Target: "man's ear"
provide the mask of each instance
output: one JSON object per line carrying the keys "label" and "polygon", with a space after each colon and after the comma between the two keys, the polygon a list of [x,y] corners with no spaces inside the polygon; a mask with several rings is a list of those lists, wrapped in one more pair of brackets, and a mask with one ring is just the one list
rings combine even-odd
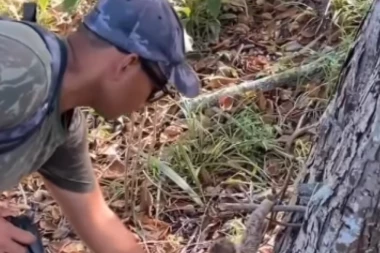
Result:
{"label": "man's ear", "polygon": [[117,82],[124,81],[128,72],[139,64],[139,57],[137,54],[131,53],[129,54],[123,54],[119,55],[113,59],[113,62],[107,67],[108,71],[107,77],[113,82]]}
{"label": "man's ear", "polygon": [[124,54],[121,58],[118,63],[117,71],[117,75],[120,74],[122,74],[130,68],[135,66],[138,65],[139,61],[139,57],[138,55],[134,53],[129,53],[131,54]]}

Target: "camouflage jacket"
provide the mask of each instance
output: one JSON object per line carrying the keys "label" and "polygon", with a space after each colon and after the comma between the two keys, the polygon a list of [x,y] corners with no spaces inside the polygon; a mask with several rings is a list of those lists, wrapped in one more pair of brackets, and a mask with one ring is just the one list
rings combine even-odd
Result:
{"label": "camouflage jacket", "polygon": [[[68,190],[83,192],[93,188],[94,179],[87,147],[86,138],[87,130],[84,117],[78,108],[61,114],[59,110],[59,101],[56,101],[57,105],[55,111],[45,119],[40,129],[22,145],[11,151],[0,155],[0,192],[7,190],[15,186],[26,176],[34,172],[38,172],[44,177],[58,186]],[[8,21],[0,21],[0,130],[6,128],[14,126],[26,120],[41,106],[52,87],[50,79],[51,72],[50,61],[51,57],[43,41],[36,32],[27,26],[20,23]]]}

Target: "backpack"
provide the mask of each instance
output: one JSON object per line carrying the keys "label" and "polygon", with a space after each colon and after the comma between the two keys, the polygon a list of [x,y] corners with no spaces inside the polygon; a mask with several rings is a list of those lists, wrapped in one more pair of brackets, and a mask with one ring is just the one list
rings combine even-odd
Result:
{"label": "backpack", "polygon": [[0,154],[11,151],[19,146],[31,137],[35,131],[37,131],[46,118],[54,109],[56,98],[62,83],[63,76],[67,63],[67,48],[65,43],[55,34],[46,30],[37,24],[37,4],[29,2],[30,3],[24,3],[23,8],[23,20],[18,20],[12,19],[4,16],[0,16],[0,22],[5,20],[8,21],[19,22],[27,25],[37,32],[43,40],[50,53],[52,58],[51,65],[52,72],[51,81],[52,87],[49,89],[47,98],[35,114],[30,117],[27,121],[6,129],[0,129]]}

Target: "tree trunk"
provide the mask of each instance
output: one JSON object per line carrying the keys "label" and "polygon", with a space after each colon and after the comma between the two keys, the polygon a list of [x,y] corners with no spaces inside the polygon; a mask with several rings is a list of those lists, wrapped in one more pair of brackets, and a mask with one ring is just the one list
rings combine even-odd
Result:
{"label": "tree trunk", "polygon": [[[294,252],[300,253],[319,252],[380,252],[380,97],[380,0],[375,0],[369,13],[362,24],[356,40],[354,49],[350,52],[341,73],[336,96],[329,105],[321,121],[319,136],[300,178],[299,183],[312,185],[320,182],[320,188],[316,187],[308,204],[307,212],[302,216],[293,214],[286,217],[285,222],[302,222],[301,229],[287,228],[278,236],[275,251],[283,253]],[[295,196],[291,203],[300,203],[300,197]]]}

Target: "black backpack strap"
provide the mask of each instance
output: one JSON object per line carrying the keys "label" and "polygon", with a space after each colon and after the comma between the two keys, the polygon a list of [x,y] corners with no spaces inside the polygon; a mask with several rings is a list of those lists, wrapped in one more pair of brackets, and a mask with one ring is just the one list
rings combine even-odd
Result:
{"label": "black backpack strap", "polygon": [[[22,14],[23,12],[22,19],[20,20],[31,22],[37,22],[37,3],[33,2],[25,2],[24,4],[23,2]],[[4,15],[0,15],[0,21],[3,20],[14,20]]]}
{"label": "black backpack strap", "polygon": [[20,22],[32,28],[38,33],[45,43],[51,55],[51,70],[52,68],[51,85],[47,98],[41,107],[37,111],[28,121],[7,129],[0,129],[0,153],[7,152],[17,147],[27,140],[41,125],[48,114],[52,112],[56,103],[57,96],[60,90],[67,63],[67,45],[56,35],[46,30],[34,23],[25,21],[14,21],[16,22]]}
{"label": "black backpack strap", "polygon": [[23,3],[23,16],[22,20],[25,21],[33,22],[37,22],[37,3],[33,2],[25,2],[27,3]]}

